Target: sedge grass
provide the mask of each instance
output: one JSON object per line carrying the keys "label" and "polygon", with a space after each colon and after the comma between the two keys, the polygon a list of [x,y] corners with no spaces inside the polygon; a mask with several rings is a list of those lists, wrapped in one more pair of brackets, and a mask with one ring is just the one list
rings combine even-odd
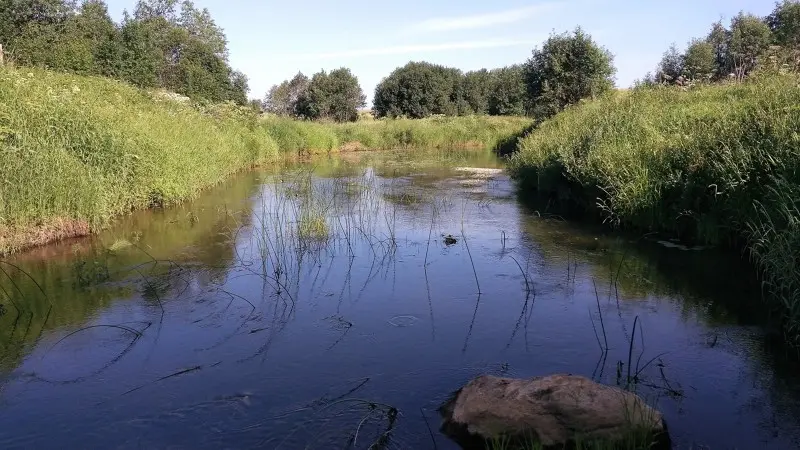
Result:
{"label": "sedge grass", "polygon": [[800,235],[800,163],[800,79],[795,75],[761,74],[743,83],[699,86],[687,90],[663,87],[634,89],[568,108],[520,140],[518,153],[511,157],[510,168],[524,190],[548,197],[550,201],[564,201],[579,210],[592,212],[601,219],[624,228],[670,233],[695,242],[748,249],[777,308],[782,313],[788,340],[800,344],[800,260],[796,257]]}

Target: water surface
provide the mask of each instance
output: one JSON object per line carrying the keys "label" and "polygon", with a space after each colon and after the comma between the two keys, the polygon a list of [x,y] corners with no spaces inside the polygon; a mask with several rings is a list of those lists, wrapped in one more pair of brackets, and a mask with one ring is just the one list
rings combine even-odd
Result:
{"label": "water surface", "polygon": [[374,444],[403,449],[457,448],[438,432],[437,406],[473,376],[485,373],[521,377],[570,372],[635,389],[663,411],[678,448],[797,448],[800,443],[800,388],[796,368],[770,347],[758,314],[758,292],[732,256],[711,250],[691,251],[655,243],[654,238],[611,235],[581,228],[520,203],[500,161],[482,152],[366,153],[298,164],[276,173],[265,169],[241,175],[180,207],[136,213],[97,237],[41,248],[0,263],[0,442],[2,448],[369,448]]}

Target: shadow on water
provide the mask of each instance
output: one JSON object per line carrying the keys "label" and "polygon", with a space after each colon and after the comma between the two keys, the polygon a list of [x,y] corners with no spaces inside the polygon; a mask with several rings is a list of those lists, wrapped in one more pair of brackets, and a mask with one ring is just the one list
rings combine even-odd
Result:
{"label": "shadow on water", "polygon": [[136,213],[97,237],[38,249],[0,263],[0,444],[5,448],[107,447],[408,448],[454,448],[454,444],[439,434],[435,410],[449,393],[482,373],[526,377],[567,371],[634,388],[662,409],[679,446],[708,445],[712,448],[794,448],[800,440],[800,394],[795,365],[771,347],[758,303],[759,290],[732,257],[709,250],[684,251],[647,240],[573,226],[554,217],[542,218],[520,202],[498,159],[489,152],[361,153],[299,163],[281,170],[247,173],[180,207]]}

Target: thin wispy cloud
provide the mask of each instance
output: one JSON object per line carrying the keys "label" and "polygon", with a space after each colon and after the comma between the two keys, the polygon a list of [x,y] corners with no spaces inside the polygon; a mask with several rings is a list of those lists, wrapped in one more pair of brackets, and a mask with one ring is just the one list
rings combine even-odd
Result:
{"label": "thin wispy cloud", "polygon": [[551,12],[563,4],[559,2],[547,2],[527,7],[473,15],[446,17],[428,19],[414,24],[409,28],[408,32],[438,32],[473,29],[486,28],[518,22],[540,14]]}
{"label": "thin wispy cloud", "polygon": [[353,58],[371,56],[378,56],[417,53],[428,53],[458,50],[468,50],[507,47],[536,44],[539,41],[527,40],[492,39],[492,40],[468,41],[431,44],[405,45],[372,48],[368,48],[340,51],[294,55],[298,58],[303,59],[322,59]]}

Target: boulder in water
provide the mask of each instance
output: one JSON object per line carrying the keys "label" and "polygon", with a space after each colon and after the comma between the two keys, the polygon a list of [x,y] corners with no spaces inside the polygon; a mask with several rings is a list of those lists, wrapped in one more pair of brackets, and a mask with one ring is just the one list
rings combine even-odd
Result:
{"label": "boulder in water", "polygon": [[648,448],[669,448],[669,438],[662,414],[649,406],[636,394],[614,387],[603,385],[581,376],[563,375],[552,375],[528,379],[517,379],[482,376],[473,379],[439,409],[443,417],[442,431],[466,449],[485,449],[488,442],[499,438],[505,442],[538,443],[545,448],[562,448],[572,446],[578,441],[629,442],[637,437]]}

